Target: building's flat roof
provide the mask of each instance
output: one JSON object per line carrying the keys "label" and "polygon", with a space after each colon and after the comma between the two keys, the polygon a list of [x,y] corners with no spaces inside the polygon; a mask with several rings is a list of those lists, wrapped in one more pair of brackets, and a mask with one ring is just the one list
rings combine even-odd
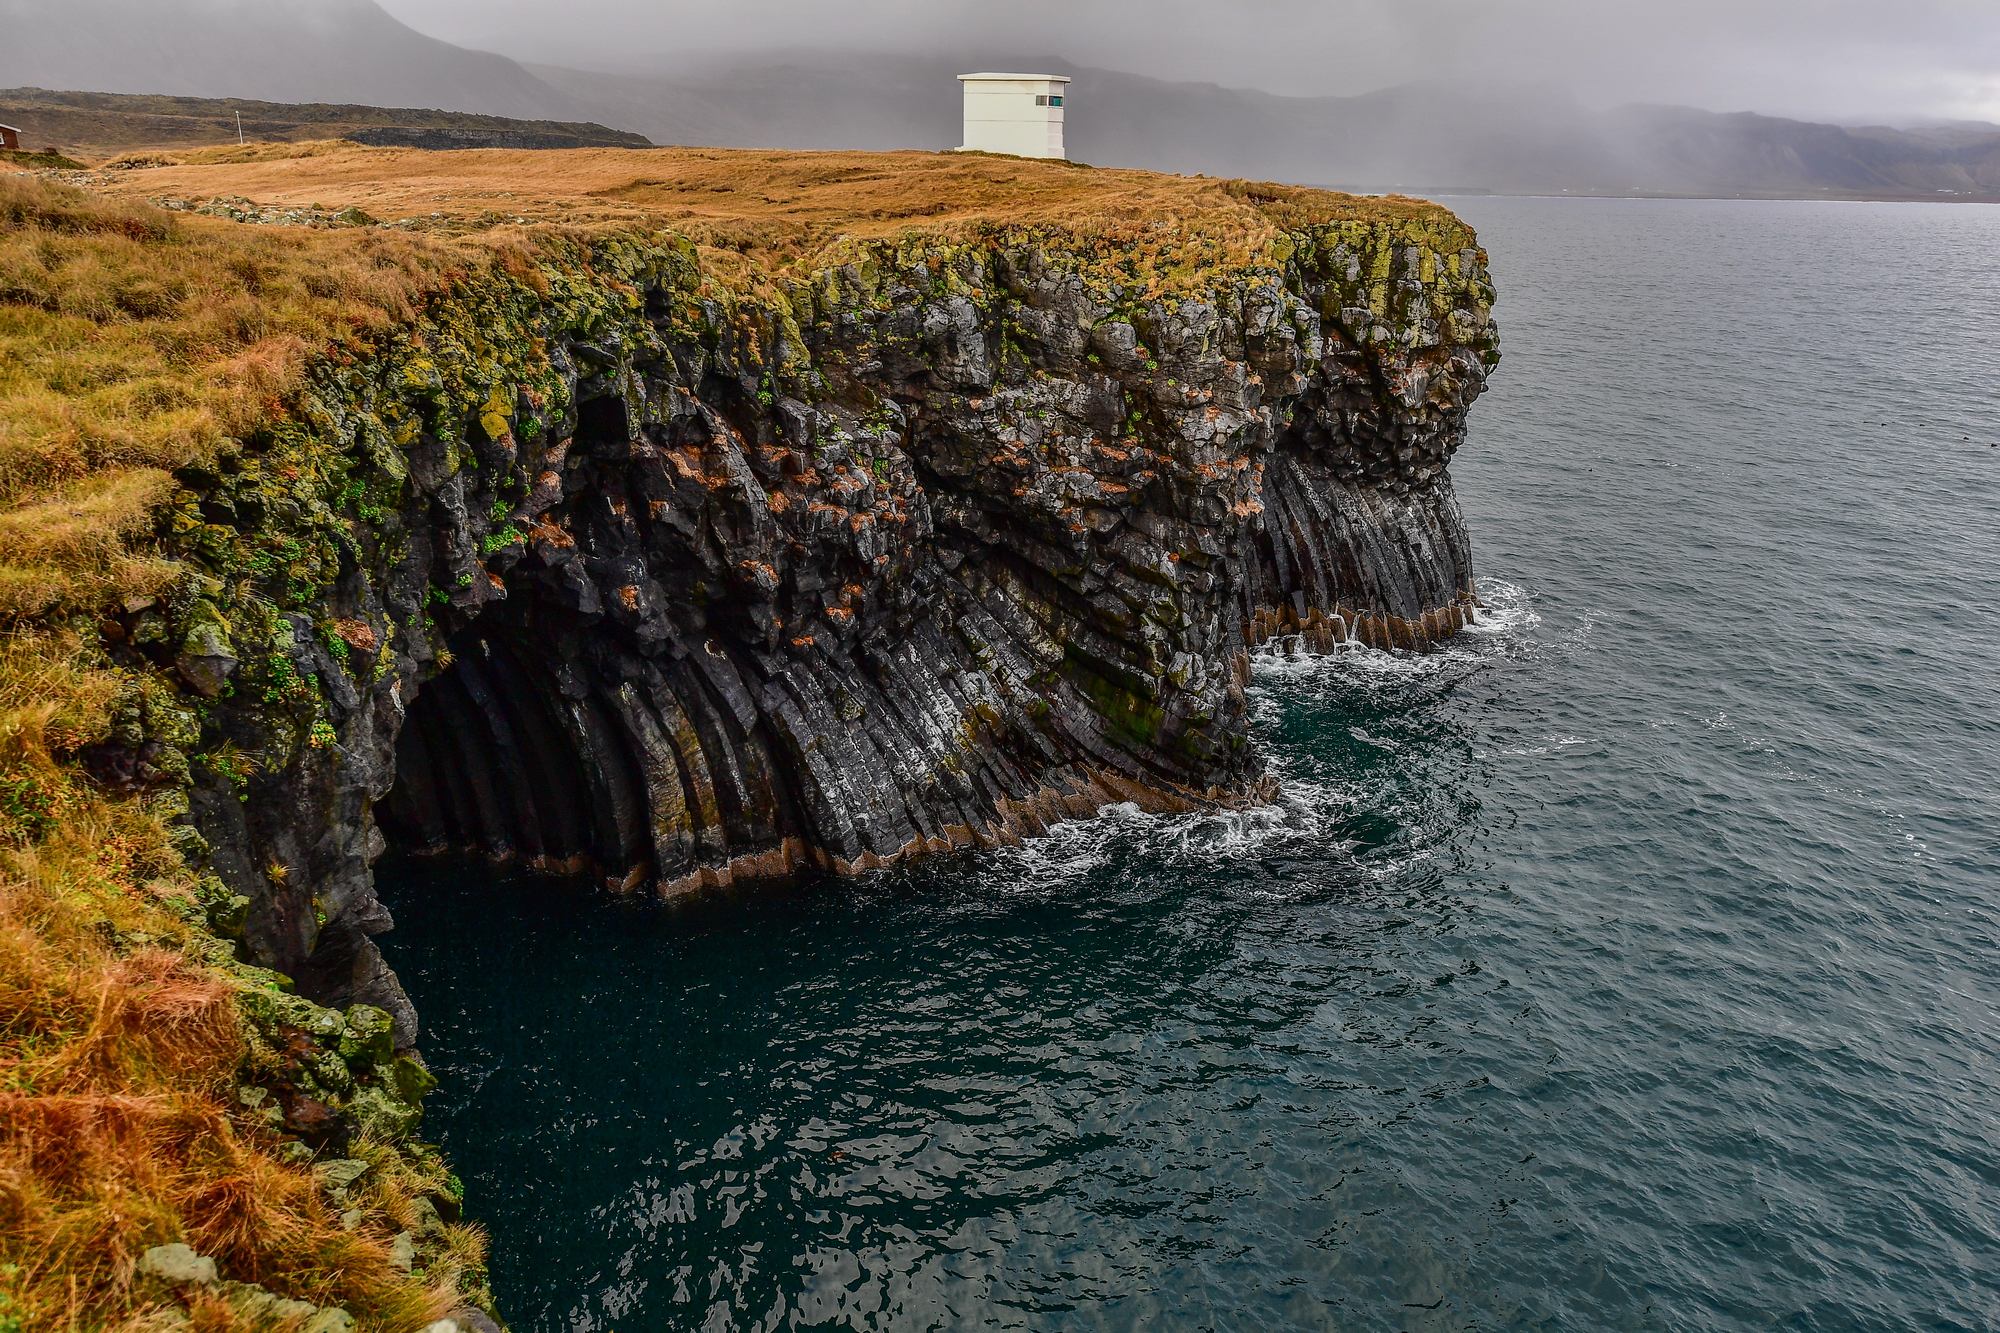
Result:
{"label": "building's flat roof", "polygon": [[974,80],[1014,80],[1060,82],[1066,83],[1072,80],[1067,76],[1025,73],[983,72],[981,73],[962,74],[956,77],[961,81]]}

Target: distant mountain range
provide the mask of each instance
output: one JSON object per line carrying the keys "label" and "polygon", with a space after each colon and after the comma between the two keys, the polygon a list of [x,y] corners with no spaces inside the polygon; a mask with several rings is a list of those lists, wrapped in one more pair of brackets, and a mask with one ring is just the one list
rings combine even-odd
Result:
{"label": "distant mountain range", "polygon": [[1295,98],[1077,66],[1045,55],[983,51],[940,57],[821,55],[708,68],[634,61],[615,71],[529,65],[429,38],[398,22],[370,0],[187,0],[177,8],[115,0],[0,0],[0,85],[450,110],[567,125],[556,136],[611,126],[666,143],[803,148],[952,148],[959,139],[958,72],[973,68],[1027,68],[1070,75],[1068,139],[1072,157],[1098,164],[1274,179],[1371,191],[2000,199],[2000,125],[1966,124],[1913,129],[1841,126],[1677,107],[1630,106],[1598,113],[1551,89],[1402,86],[1349,97]]}
{"label": "distant mountain range", "polygon": [[392,17],[372,0],[0,0],[0,86],[261,99],[281,104],[328,103],[432,107],[527,119],[586,121],[596,118],[587,108],[542,82],[506,57],[466,49],[422,35]]}
{"label": "distant mountain range", "polygon": [[1068,75],[1067,139],[1072,157],[1092,163],[1274,179],[1363,190],[1625,193],[1794,197],[2000,197],[2000,124],[1919,129],[1847,128],[1744,113],[1720,114],[1688,108],[1627,106],[1608,113],[1590,111],[1563,94],[1546,89],[1401,86],[1351,97],[1297,98],[1076,66],[1054,57],[1012,54],[957,61],[906,57],[818,60],[702,71],[670,68],[639,76],[530,65],[529,71],[557,89],[600,106],[599,117],[664,142],[802,148],[951,147],[958,141],[960,105],[955,73],[970,68],[1020,68]]}

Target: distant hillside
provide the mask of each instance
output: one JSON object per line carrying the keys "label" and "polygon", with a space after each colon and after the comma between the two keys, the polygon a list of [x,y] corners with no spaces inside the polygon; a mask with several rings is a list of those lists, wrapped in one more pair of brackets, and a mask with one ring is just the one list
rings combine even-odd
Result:
{"label": "distant hillside", "polygon": [[1742,113],[1720,114],[1680,107],[1625,107],[1605,117],[1606,132],[1626,145],[1654,191],[1732,194],[2000,197],[2000,125],[1965,124],[1924,129],[1850,128]]}
{"label": "distant hillside", "polygon": [[609,129],[601,124],[516,119],[446,111],[382,108],[348,104],[291,105],[251,100],[124,94],[56,92],[35,88],[0,89],[0,120],[24,130],[29,147],[55,146],[78,156],[101,158],[140,147],[186,147],[237,142],[239,114],[243,135],[252,141],[344,138],[375,145],[435,148],[495,147],[506,148],[648,147],[651,142],[641,135]]}
{"label": "distant hillside", "polygon": [[0,4],[0,85],[266,99],[281,103],[362,103],[378,106],[430,106],[515,118],[586,121],[598,118],[594,107],[544,84],[507,57],[465,49],[424,35],[397,21],[371,0],[27,0],[26,4]]}

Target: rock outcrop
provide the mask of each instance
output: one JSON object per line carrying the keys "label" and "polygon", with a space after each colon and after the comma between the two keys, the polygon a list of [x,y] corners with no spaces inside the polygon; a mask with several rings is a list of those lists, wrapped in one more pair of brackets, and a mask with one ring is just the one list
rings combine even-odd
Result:
{"label": "rock outcrop", "polygon": [[1118,799],[1161,810],[1259,799],[1264,778],[1246,718],[1247,650],[1277,635],[1319,651],[1346,640],[1418,650],[1460,627],[1474,596],[1468,546],[1445,468],[1497,352],[1483,252],[1448,214],[1414,205],[1406,215],[1291,223],[1249,258],[1190,267],[1168,282],[1133,260],[1148,240],[1029,225],[835,243],[804,268],[719,286],[708,253],[667,232],[551,239],[506,277],[467,282],[386,343],[320,363],[295,415],[209,470],[182,472],[167,543],[192,569],[160,602],[134,601],[112,632],[123,655],[173,673],[175,687],[136,694],[101,768],[188,774],[187,848],[249,902],[248,951],[325,1005],[373,1004],[393,1015],[398,1048],[414,1043],[416,1018],[370,938],[389,927],[368,868],[387,844],[595,874],[613,885],[670,893],[811,866],[851,873],[923,853],[1010,840]]}

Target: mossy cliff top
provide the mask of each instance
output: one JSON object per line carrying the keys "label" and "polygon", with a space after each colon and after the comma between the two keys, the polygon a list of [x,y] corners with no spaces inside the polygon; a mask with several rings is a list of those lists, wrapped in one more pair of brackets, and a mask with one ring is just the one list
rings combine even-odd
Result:
{"label": "mossy cliff top", "polygon": [[[708,149],[429,152],[331,143],[202,150],[178,165],[91,174],[83,192],[18,176],[0,184],[0,621],[42,618],[161,588],[175,570],[152,555],[151,532],[176,468],[205,465],[249,435],[294,416],[311,366],[373,357],[448,303],[462,319],[523,303],[560,306],[565,323],[620,318],[648,284],[758,324],[781,362],[785,340],[840,281],[868,292],[893,272],[987,302],[992,252],[1025,247],[1080,277],[1096,299],[1117,312],[1304,270],[1339,288],[1339,302],[1405,324],[1413,303],[1441,320],[1468,300],[1482,310],[1491,300],[1473,232],[1444,208],[1422,201],[970,154],[789,153]],[[533,359],[533,348],[481,348],[476,332],[453,350],[468,411],[488,394],[477,367]]]}

